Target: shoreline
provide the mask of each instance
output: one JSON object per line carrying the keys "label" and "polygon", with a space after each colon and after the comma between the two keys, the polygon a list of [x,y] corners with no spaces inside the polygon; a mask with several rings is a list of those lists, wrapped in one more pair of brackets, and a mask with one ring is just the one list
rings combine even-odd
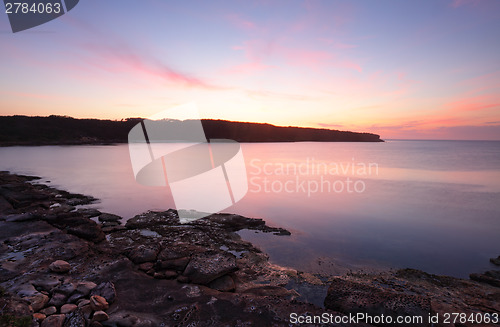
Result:
{"label": "shoreline", "polygon": [[[33,181],[38,178],[0,172],[0,285],[5,292],[0,299],[0,306],[5,306],[1,317],[30,320],[25,326],[48,326],[48,320],[79,326],[167,326],[202,322],[200,326],[247,324],[259,326],[289,326],[291,313],[328,314],[338,317],[357,312],[383,313],[391,315],[407,315],[454,312],[500,313],[500,286],[500,276],[490,273],[470,275],[476,281],[428,274],[417,270],[409,269],[377,273],[353,273],[321,279],[314,275],[268,263],[268,256],[250,243],[243,240],[236,232],[243,229],[254,229],[287,237],[290,233],[284,229],[267,226],[264,220],[229,214],[217,214],[186,224],[180,224],[175,211],[155,212],[150,211],[136,216],[122,225],[118,216],[93,209],[75,207],[91,204],[95,198],[56,189]],[[64,260],[69,265],[59,272],[53,265],[58,260]]]}

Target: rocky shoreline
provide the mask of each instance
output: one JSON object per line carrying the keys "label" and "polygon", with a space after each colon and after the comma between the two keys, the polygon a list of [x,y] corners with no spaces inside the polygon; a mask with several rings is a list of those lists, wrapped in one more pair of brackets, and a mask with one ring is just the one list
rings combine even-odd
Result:
{"label": "rocky shoreline", "polygon": [[[420,271],[409,269],[373,274],[352,273],[327,279],[268,263],[268,256],[250,243],[242,240],[236,232],[243,229],[254,229],[286,237],[290,233],[284,229],[267,226],[263,220],[228,214],[217,214],[185,224],[180,224],[176,211],[148,212],[135,217],[122,224],[121,217],[84,206],[97,201],[92,197],[67,192],[36,183],[37,177],[15,175],[0,171],[0,326],[152,326],[291,326],[290,314],[296,313],[305,318],[326,313],[332,317],[341,317],[353,313],[363,312],[375,315],[422,315],[451,313],[500,314],[500,275],[495,271],[471,275],[471,280],[431,275]],[[308,293],[327,293],[323,306],[306,302]],[[450,324],[440,322],[434,326],[478,326],[469,322]],[[370,326],[369,324],[333,323],[327,326]],[[304,327],[322,325],[305,319]]]}

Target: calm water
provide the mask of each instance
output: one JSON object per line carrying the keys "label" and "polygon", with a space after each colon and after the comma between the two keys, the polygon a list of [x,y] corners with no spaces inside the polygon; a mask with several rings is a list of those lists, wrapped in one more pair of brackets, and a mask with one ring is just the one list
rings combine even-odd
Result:
{"label": "calm water", "polygon": [[[263,218],[271,224],[289,229],[293,234],[289,237],[242,231],[241,235],[270,254],[272,262],[312,272],[342,273],[347,269],[401,267],[417,268],[433,273],[466,277],[469,273],[495,268],[489,262],[489,258],[500,254],[500,142],[456,141],[389,141],[385,143],[312,143],[242,144],[249,182],[249,192],[239,203],[223,211]],[[94,207],[129,218],[150,209],[164,210],[174,206],[168,188],[142,186],[134,182],[127,145],[113,146],[57,146],[0,148],[0,169],[14,172],[41,176],[53,186],[98,197],[101,201]]]}

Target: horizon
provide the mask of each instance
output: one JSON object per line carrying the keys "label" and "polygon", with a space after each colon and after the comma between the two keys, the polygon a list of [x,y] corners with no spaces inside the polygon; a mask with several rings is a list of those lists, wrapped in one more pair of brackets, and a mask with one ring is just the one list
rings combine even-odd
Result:
{"label": "horizon", "polygon": [[484,0],[445,0],[438,2],[361,2],[353,3],[316,1],[290,2],[277,1],[196,3],[194,11],[192,4],[151,1],[139,4],[132,1],[90,3],[82,2],[68,13],[46,24],[18,33],[11,33],[7,15],[1,13],[0,26],[3,50],[0,54],[0,67],[2,71],[0,115],[50,116],[57,115],[78,118],[121,120],[125,117],[147,117],[176,105],[194,101],[199,105],[200,118],[310,128],[318,128],[378,134],[383,140],[500,140],[500,41],[500,2]]}

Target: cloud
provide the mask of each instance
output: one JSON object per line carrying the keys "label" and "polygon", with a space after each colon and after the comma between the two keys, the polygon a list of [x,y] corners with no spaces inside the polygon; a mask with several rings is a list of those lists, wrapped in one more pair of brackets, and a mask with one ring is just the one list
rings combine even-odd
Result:
{"label": "cloud", "polygon": [[227,18],[231,24],[232,24],[238,28],[245,30],[253,30],[257,29],[257,25],[253,22],[249,20],[244,18],[240,15],[235,13],[227,14]]}

